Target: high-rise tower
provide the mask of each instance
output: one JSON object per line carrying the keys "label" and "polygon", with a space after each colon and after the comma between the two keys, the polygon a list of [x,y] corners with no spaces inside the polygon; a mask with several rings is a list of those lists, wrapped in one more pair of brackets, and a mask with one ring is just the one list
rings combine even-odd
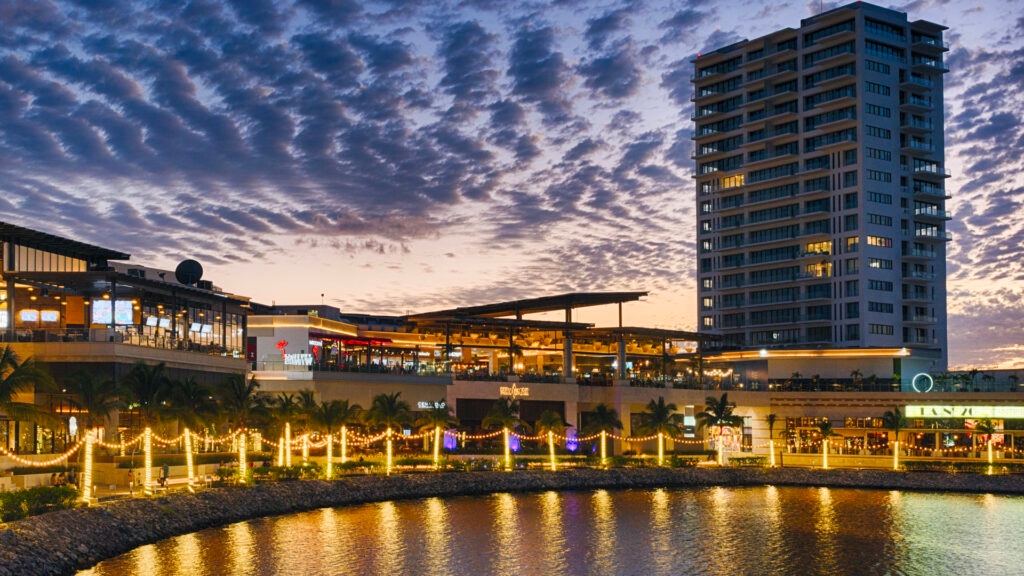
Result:
{"label": "high-rise tower", "polygon": [[943,121],[944,26],[924,21],[909,22],[906,14],[866,3],[854,3],[803,20],[798,29],[789,28],[703,54],[694,60],[694,132],[696,168],[699,331],[721,335],[724,349],[905,349],[930,358],[933,369],[944,370],[947,358],[945,264],[947,232]]}

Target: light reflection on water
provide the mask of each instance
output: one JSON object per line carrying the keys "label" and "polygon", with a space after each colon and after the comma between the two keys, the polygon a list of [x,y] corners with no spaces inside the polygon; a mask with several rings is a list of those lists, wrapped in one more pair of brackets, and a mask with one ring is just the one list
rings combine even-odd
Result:
{"label": "light reflection on water", "polygon": [[760,487],[543,493],[376,503],[251,521],[182,536],[141,548],[79,574],[93,576],[144,574],[157,576],[374,574],[463,576],[521,574],[580,575],[739,574],[800,574],[917,575],[1021,572],[1024,544],[1024,498],[986,495],[930,494],[820,488]]}

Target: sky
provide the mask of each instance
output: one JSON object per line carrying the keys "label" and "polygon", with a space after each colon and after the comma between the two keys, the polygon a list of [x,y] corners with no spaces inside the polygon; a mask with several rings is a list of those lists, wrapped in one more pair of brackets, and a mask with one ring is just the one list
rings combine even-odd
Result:
{"label": "sky", "polygon": [[[844,3],[681,0],[677,1],[327,0],[151,0],[0,0],[0,220],[125,252],[142,265],[172,269],[185,258],[197,259],[216,286],[266,304],[330,304],[355,313],[400,314],[578,291],[648,291],[648,297],[624,307],[625,325],[694,330],[696,325],[694,188],[691,131],[693,58],[700,52],[769,33]],[[884,5],[949,27],[945,111],[951,242],[948,246],[949,338],[951,367],[1024,368],[1024,219],[1015,217],[1024,209],[1024,0],[919,0]],[[579,310],[573,320],[613,326],[618,320],[614,306]]]}

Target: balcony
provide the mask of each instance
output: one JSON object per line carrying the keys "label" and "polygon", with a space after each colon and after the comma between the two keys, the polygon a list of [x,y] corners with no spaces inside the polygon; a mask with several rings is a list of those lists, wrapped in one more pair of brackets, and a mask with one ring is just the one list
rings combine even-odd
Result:
{"label": "balcony", "polygon": [[913,249],[903,251],[904,258],[909,259],[918,259],[931,260],[936,259],[939,255],[938,251],[933,250]]}
{"label": "balcony", "polygon": [[925,98],[908,92],[908,97],[903,100],[900,104],[901,109],[904,110],[916,113],[924,113],[932,111],[934,106],[931,98]]}
{"label": "balcony", "polygon": [[951,177],[951,174],[949,170],[937,165],[931,164],[921,164],[913,167],[913,174],[915,178],[923,177],[934,180],[940,180]]}
{"label": "balcony", "polygon": [[920,156],[921,155],[929,155],[935,152],[935,148],[931,143],[923,141],[911,139],[903,144],[901,147],[903,153],[907,154]]}
{"label": "balcony", "polygon": [[900,82],[900,89],[922,91],[929,90],[935,87],[934,81],[923,77],[910,75]]}
{"label": "balcony", "polygon": [[928,208],[916,208],[914,211],[914,215],[919,219],[930,219],[946,221],[951,220],[951,217],[949,213],[936,207],[930,207]]}
{"label": "balcony", "polygon": [[934,273],[919,271],[910,271],[904,275],[904,280],[919,281],[933,281],[936,276]]}
{"label": "balcony", "polygon": [[937,186],[929,186],[915,185],[913,188],[913,194],[916,199],[931,200],[944,199],[950,199],[951,197],[945,190]]}
{"label": "balcony", "polygon": [[922,229],[915,229],[914,234],[915,238],[923,240],[950,241],[952,238],[950,233],[941,230],[929,228]]}
{"label": "balcony", "polygon": [[944,65],[941,60],[917,56],[914,56],[912,64],[912,68],[914,71],[925,72],[938,72],[945,73],[949,71]]}
{"label": "balcony", "polygon": [[920,35],[912,35],[912,46],[915,50],[928,51],[934,53],[941,53],[949,50],[949,43],[938,39]]}

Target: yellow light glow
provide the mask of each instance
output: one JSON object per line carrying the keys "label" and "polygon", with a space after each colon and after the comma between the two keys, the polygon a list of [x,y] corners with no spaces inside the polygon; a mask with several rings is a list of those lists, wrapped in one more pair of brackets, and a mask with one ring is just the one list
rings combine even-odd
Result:
{"label": "yellow light glow", "polygon": [[392,455],[393,457],[391,434],[392,432],[390,426],[387,430],[386,435],[387,440],[386,441],[387,446],[386,449],[387,450],[386,457],[386,474],[390,475],[392,468]]}
{"label": "yellow light glow", "polygon": [[553,432],[548,430],[548,440],[550,459],[550,463],[551,471],[556,471],[556,463],[555,454]]}
{"label": "yellow light glow", "polygon": [[828,448],[828,441],[827,437],[822,440],[822,449],[823,453],[822,468],[827,469],[829,468],[828,461],[828,457],[829,453]]}
{"label": "yellow light glow", "polygon": [[330,433],[327,436],[327,454],[326,473],[326,477],[328,480],[332,479],[333,473],[333,437]]}
{"label": "yellow light glow", "polygon": [[279,437],[278,452],[278,459],[277,466],[281,467],[285,465],[285,442],[283,437]]}
{"label": "yellow light glow", "polygon": [[238,456],[239,462],[238,479],[239,483],[245,484],[247,477],[247,464],[246,441],[246,434],[243,432],[238,435]]}
{"label": "yellow light glow", "polygon": [[86,431],[85,459],[82,492],[82,499],[87,505],[91,499],[92,480],[93,456],[93,443],[94,439],[93,430]]}
{"label": "yellow light glow", "polygon": [[849,349],[827,350],[764,350],[726,352],[706,357],[705,361],[710,363],[717,362],[742,360],[768,357],[775,358],[805,358],[809,357],[826,358],[858,358],[881,357],[901,357],[910,356],[911,352],[907,348],[893,349]]}
{"label": "yellow light glow", "polygon": [[343,464],[347,462],[347,427],[342,425],[341,432],[341,461]]}
{"label": "yellow light glow", "polygon": [[192,451],[191,432],[186,428],[184,432],[184,441],[186,457],[186,467],[188,491],[194,491],[194,460]]}
{"label": "yellow light glow", "polygon": [[152,432],[150,427],[145,428],[143,440],[145,469],[144,474],[144,493],[151,496],[153,492],[152,483]]}
{"label": "yellow light glow", "polygon": [[663,434],[659,432],[657,436],[658,440],[658,462],[659,466],[664,465],[664,439]]}
{"label": "yellow light glow", "polygon": [[893,458],[893,470],[898,470],[899,466],[899,442],[897,439],[894,443]]}
{"label": "yellow light glow", "polygon": [[303,464],[305,464],[308,462],[309,452],[309,438],[308,433],[303,436],[302,452]]}
{"label": "yellow light glow", "polygon": [[439,461],[441,438],[441,430],[440,426],[435,427],[434,448],[434,465],[435,469],[439,469]]}
{"label": "yellow light glow", "polygon": [[606,441],[607,438],[606,431],[602,430],[600,434],[601,434],[601,460],[603,466],[607,466],[607,462]]}
{"label": "yellow light glow", "polygon": [[286,446],[285,451],[285,466],[290,467],[292,466],[291,458],[292,454],[291,433],[290,422],[286,422],[285,427],[285,442]]}
{"label": "yellow light glow", "polygon": [[507,427],[503,428],[504,442],[504,447],[505,467],[506,471],[511,470],[511,462],[509,438],[509,431]]}
{"label": "yellow light glow", "polygon": [[770,461],[770,466],[775,468],[776,464],[776,458],[774,446],[774,441],[769,439]]}

